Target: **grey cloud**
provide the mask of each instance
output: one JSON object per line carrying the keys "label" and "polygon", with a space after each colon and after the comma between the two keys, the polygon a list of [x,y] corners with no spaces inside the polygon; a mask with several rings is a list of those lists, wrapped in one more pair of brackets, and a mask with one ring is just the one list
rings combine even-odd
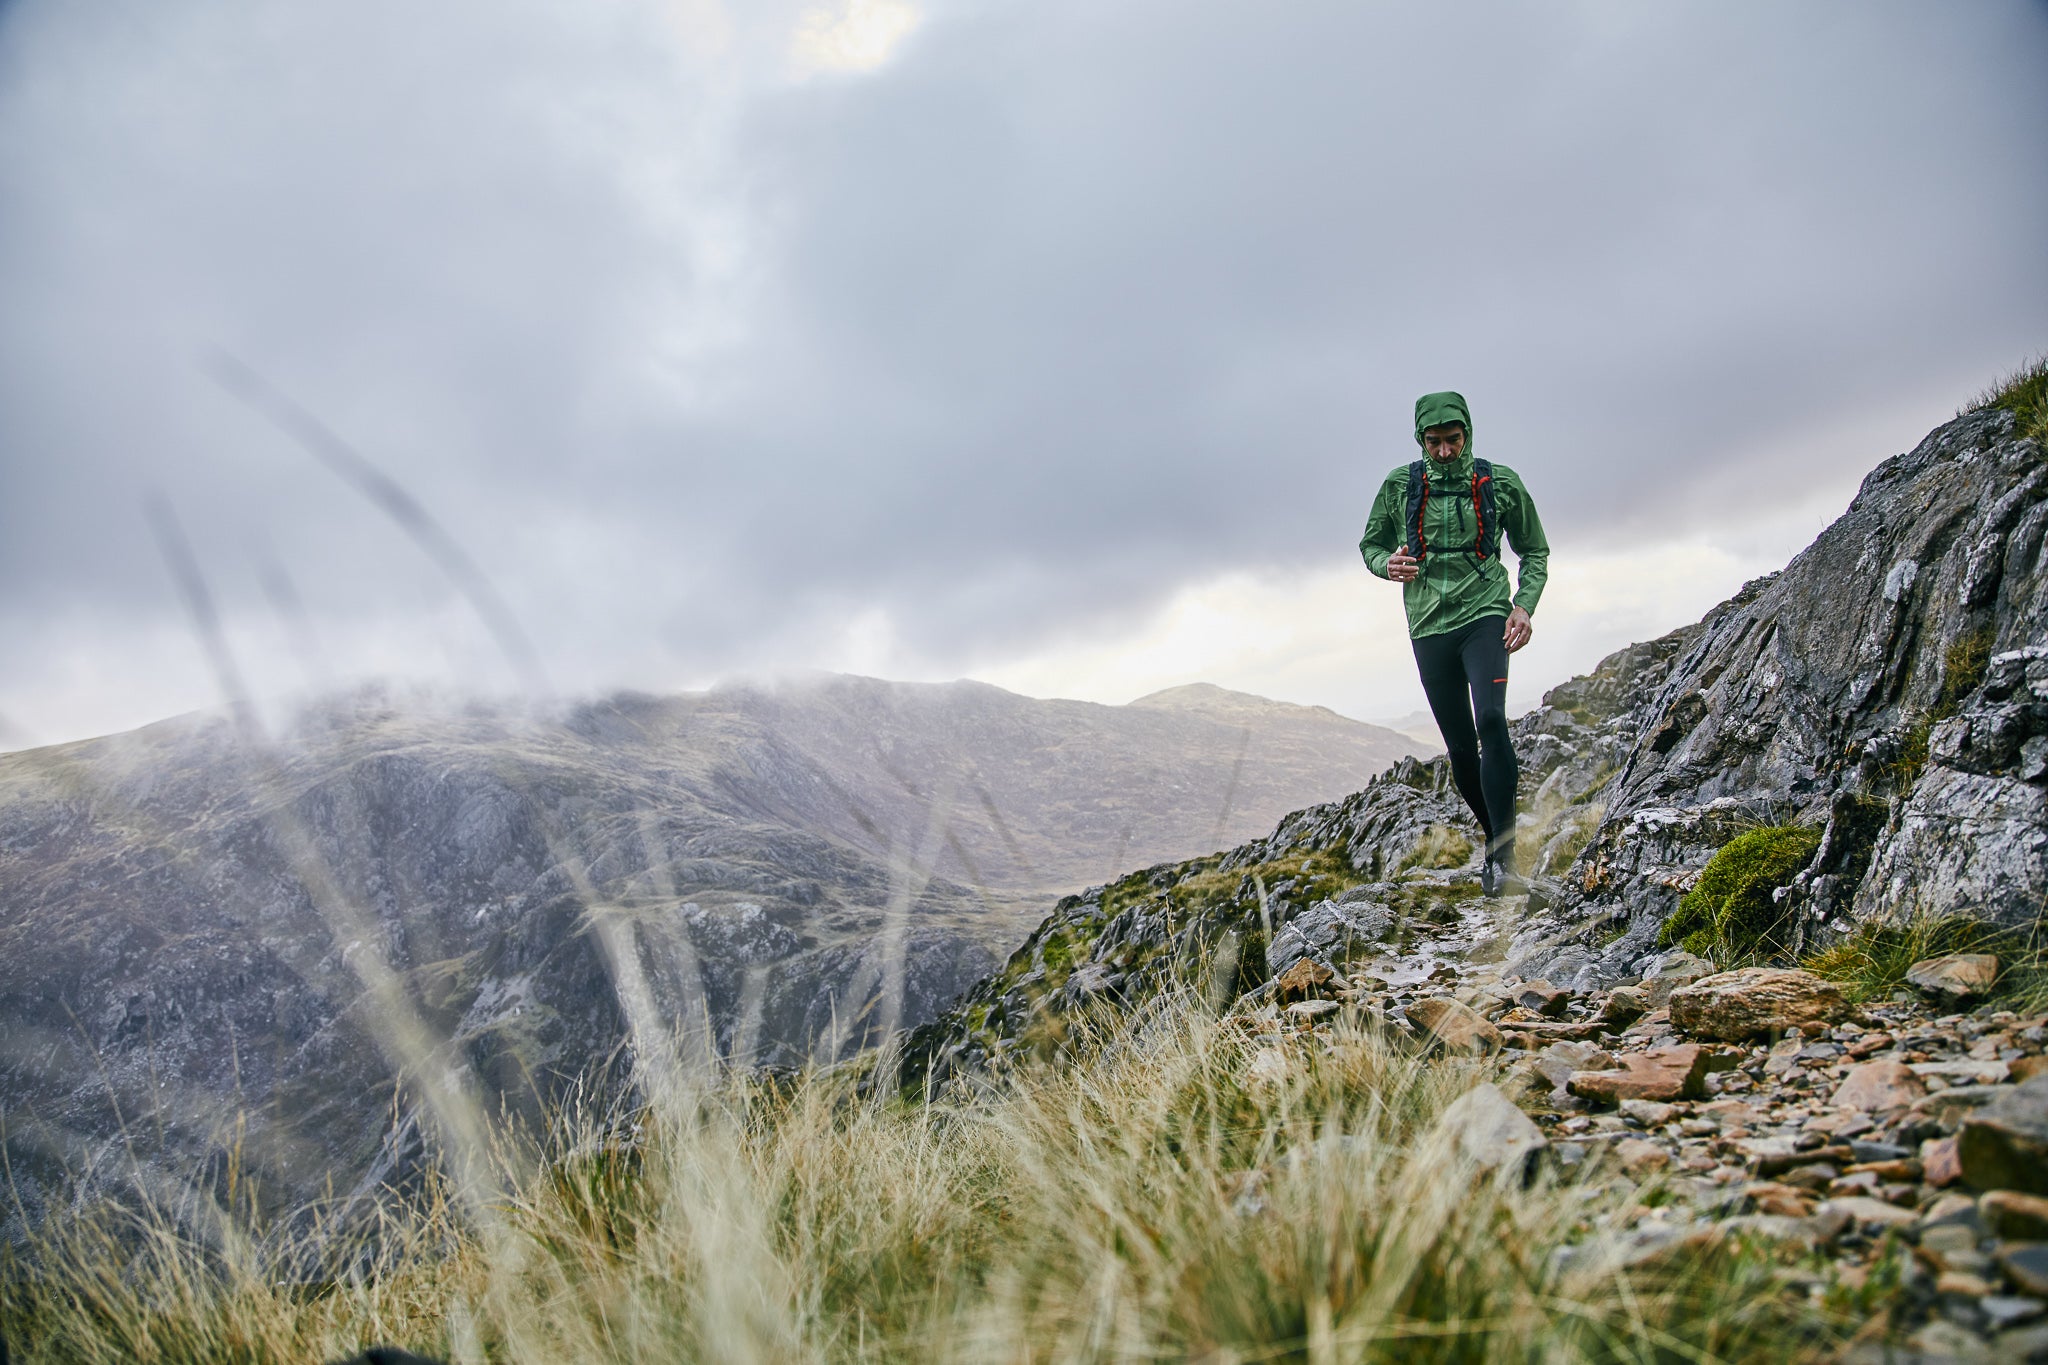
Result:
{"label": "grey cloud", "polygon": [[[286,568],[314,627],[445,610],[450,590],[394,526],[204,379],[196,359],[215,344],[244,355],[433,508],[570,675],[655,683],[799,658],[869,606],[888,610],[911,652],[942,665],[1138,613],[1196,575],[1344,560],[1379,474],[1409,454],[1405,414],[1416,391],[1454,385],[1472,396],[1483,449],[1529,476],[1560,546],[1730,518],[1785,470],[1740,465],[1784,431],[1823,431],[1904,396],[1968,388],[2048,342],[2048,178],[2039,156],[2048,19],[2040,6],[1295,6],[1282,13],[1168,3],[985,5],[938,10],[881,71],[793,82],[771,58],[792,10],[747,13],[725,58],[690,54],[659,5],[591,13],[500,6],[70,5],[15,3],[0,30],[0,621],[17,642],[101,621],[114,659],[123,630],[176,611],[137,511],[152,487],[179,506],[230,611],[261,611],[268,562]],[[1840,477],[1890,451],[1831,449],[1795,478]],[[0,695],[35,684],[32,646],[0,668]]]}

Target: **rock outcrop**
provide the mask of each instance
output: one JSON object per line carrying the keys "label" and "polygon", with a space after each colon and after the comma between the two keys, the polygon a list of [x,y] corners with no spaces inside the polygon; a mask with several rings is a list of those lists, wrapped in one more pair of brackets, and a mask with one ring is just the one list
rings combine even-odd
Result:
{"label": "rock outcrop", "polygon": [[1820,948],[1864,922],[1953,913],[2020,928],[2036,922],[2048,890],[2048,454],[1996,409],[1961,416],[1872,472],[1847,511],[1783,571],[1751,583],[1696,624],[1614,654],[1589,675],[1559,686],[1512,726],[1522,764],[1520,852],[1530,891],[1492,903],[1476,898],[1476,831],[1441,760],[1403,760],[1349,799],[1290,814],[1270,836],[1204,860],[1156,866],[1065,900],[999,972],[909,1045],[911,1076],[976,1074],[1023,1050],[1058,1050],[1079,1022],[1096,1011],[1130,1012],[1174,988],[1230,1001],[1295,964],[1401,963],[1387,970],[1427,974],[1444,967],[1403,951],[1423,933],[1445,959],[1501,962],[1516,977],[1581,991],[1641,979],[1651,1008],[1714,968],[1687,954],[1659,952],[1658,932],[1718,849],[1757,825],[1796,823],[1821,831],[1812,859],[1770,898],[1789,950]]}

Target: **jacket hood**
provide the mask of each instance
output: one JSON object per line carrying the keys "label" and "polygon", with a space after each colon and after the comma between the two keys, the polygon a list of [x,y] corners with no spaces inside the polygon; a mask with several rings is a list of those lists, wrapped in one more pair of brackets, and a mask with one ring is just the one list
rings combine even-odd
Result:
{"label": "jacket hood", "polygon": [[1468,404],[1462,395],[1452,390],[1427,394],[1417,400],[1415,406],[1414,431],[1417,444],[1422,445],[1425,428],[1456,422],[1462,423],[1466,432],[1465,454],[1469,456],[1475,444],[1471,417]]}

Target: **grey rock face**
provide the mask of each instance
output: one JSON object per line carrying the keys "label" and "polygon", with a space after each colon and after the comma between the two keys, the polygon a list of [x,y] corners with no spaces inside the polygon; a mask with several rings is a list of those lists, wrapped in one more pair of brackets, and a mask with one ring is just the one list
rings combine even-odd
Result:
{"label": "grey rock face", "polygon": [[1334,969],[1348,960],[1353,945],[1377,942],[1393,927],[1396,915],[1390,906],[1368,899],[1354,899],[1348,894],[1336,900],[1323,900],[1285,924],[1273,938],[1265,953],[1270,974],[1277,976],[1302,959],[1307,957]]}
{"label": "grey rock face", "polygon": [[[1956,913],[2030,926],[2048,897],[2048,451],[2012,435],[2011,415],[1992,410],[1959,417],[1869,475],[1849,509],[1784,570],[1751,583],[1696,624],[1610,655],[1592,674],[1558,686],[1512,727],[1522,764],[1522,854],[1530,894],[1504,900],[1462,939],[1449,926],[1474,912],[1451,906],[1475,870],[1436,867],[1446,829],[1478,841],[1443,760],[1403,760],[1349,799],[1289,814],[1273,833],[1203,863],[1156,867],[1064,902],[1001,972],[913,1042],[912,1061],[940,1076],[977,1071],[1025,1037],[1059,1038],[1066,997],[1056,990],[1076,964],[1097,961],[1119,972],[1132,1009],[1164,989],[1194,985],[1224,1002],[1305,958],[1333,968],[1361,944],[1401,939],[1421,922],[1472,960],[1500,961],[1506,974],[1583,991],[1636,980],[1665,964],[1657,932],[1721,846],[1756,825],[1798,821],[1823,830],[1818,851],[1780,897],[1796,947],[1818,946],[1863,920]],[[1655,986],[1658,997],[1700,972],[1695,962]],[[1345,887],[1388,914],[1353,910]]]}
{"label": "grey rock face", "polygon": [[[1823,844],[1789,899],[1803,943],[1821,942],[1862,920],[1964,913],[2016,926],[2033,923],[2048,891],[2048,573],[2042,553],[2048,506],[2044,453],[2033,441],[2011,439],[2011,416],[1995,411],[1960,417],[1869,475],[1848,511],[1782,572],[1747,589],[1682,636],[1682,654],[1630,722],[1640,739],[1605,790],[1601,829],[1570,873],[1560,915],[1606,922],[1623,912],[1639,924],[1663,919],[1734,823],[1796,819],[1823,827]],[[1616,980],[1637,964],[1642,944],[1634,939],[1599,956],[1601,972]]]}

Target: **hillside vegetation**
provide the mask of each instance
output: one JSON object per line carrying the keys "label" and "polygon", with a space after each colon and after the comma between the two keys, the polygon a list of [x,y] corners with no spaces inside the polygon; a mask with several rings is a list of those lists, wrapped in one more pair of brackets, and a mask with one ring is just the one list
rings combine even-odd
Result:
{"label": "hillside vegetation", "polygon": [[496,1165],[504,1187],[467,1205],[449,1189],[349,1236],[245,1237],[230,1214],[197,1226],[87,1221],[52,1230],[42,1270],[6,1284],[6,1322],[30,1361],[310,1361],[389,1342],[459,1361],[1090,1361],[1107,1359],[1465,1361],[1817,1358],[1861,1323],[1884,1286],[1807,1293],[1809,1255],[1763,1239],[1733,1239],[1696,1256],[1630,1263],[1600,1235],[1625,1224],[1635,1193],[1546,1174],[1525,1185],[1475,1160],[1439,1121],[1486,1064],[1425,1060],[1373,1030],[1353,1027],[1279,1074],[1254,1073],[1249,1037],[1182,996],[1143,1032],[1073,1068],[1033,1070],[1000,1095],[935,1106],[860,1099],[851,1077],[812,1077],[788,1089],[737,1079],[640,1117],[630,1141],[588,1125],[559,1134],[549,1163]]}

